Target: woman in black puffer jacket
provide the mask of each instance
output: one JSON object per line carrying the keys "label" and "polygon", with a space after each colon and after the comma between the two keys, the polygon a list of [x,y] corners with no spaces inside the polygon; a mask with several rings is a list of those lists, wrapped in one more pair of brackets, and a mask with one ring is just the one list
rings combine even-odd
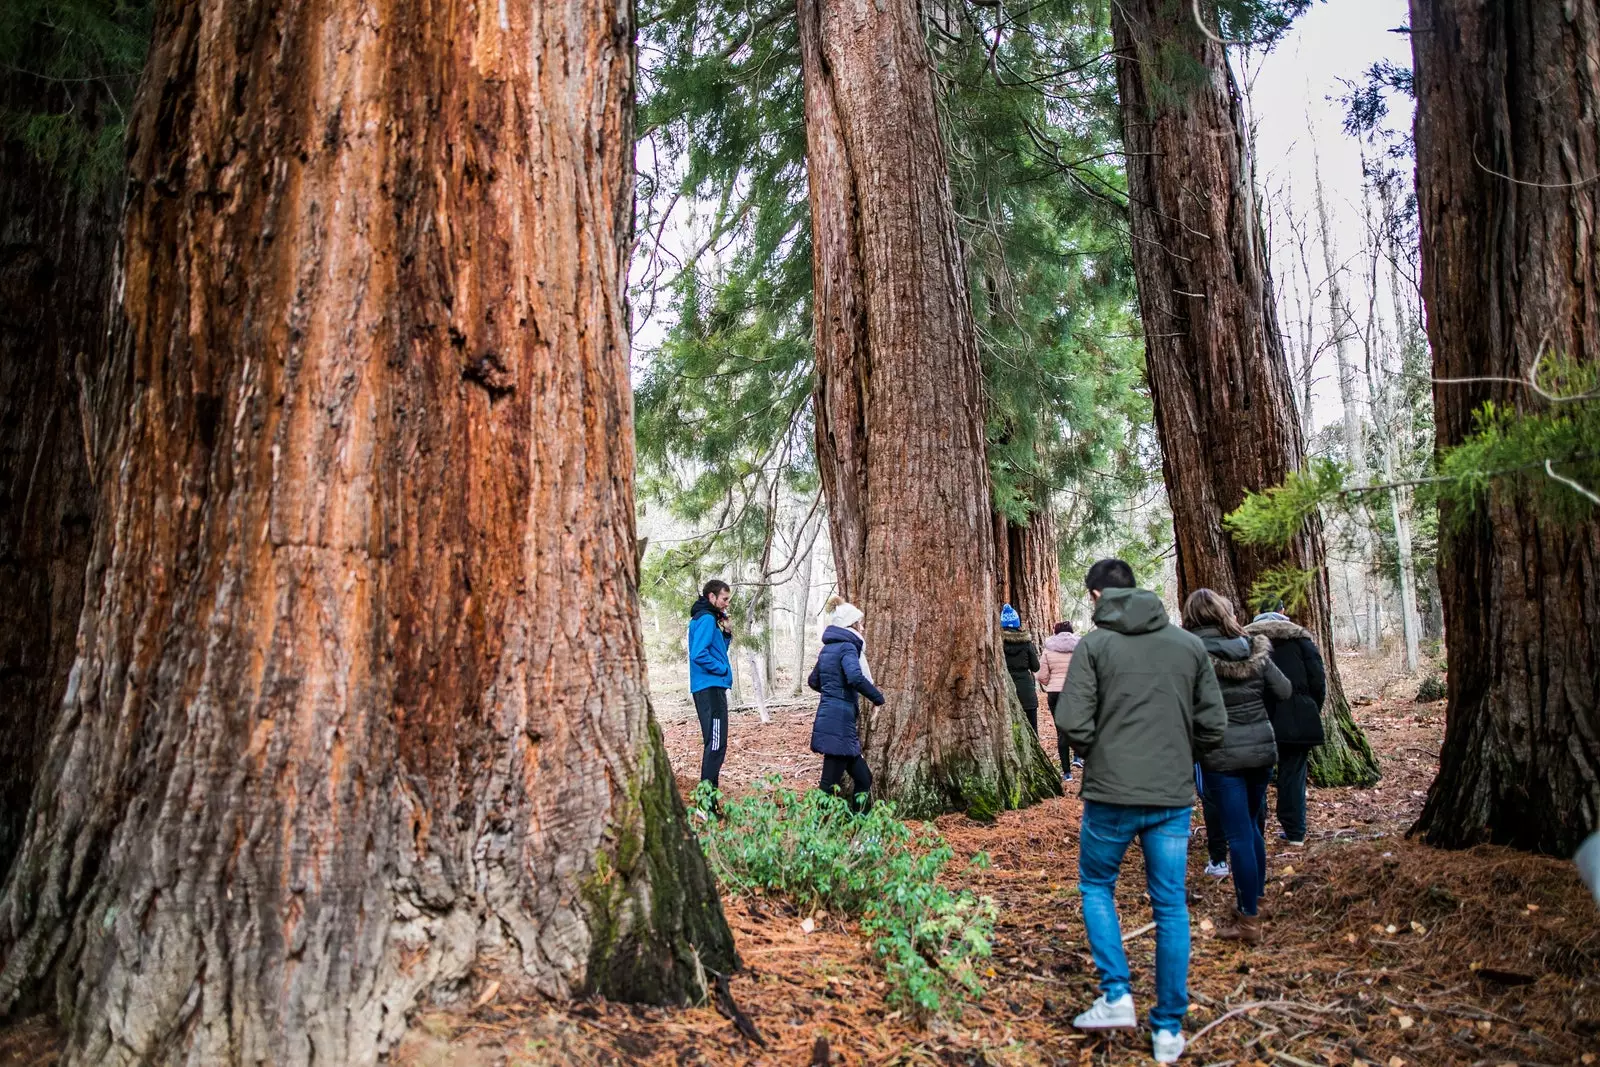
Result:
{"label": "woman in black puffer jacket", "polygon": [[1220,815],[1228,842],[1236,902],[1233,918],[1219,930],[1218,937],[1256,943],[1261,939],[1257,907],[1265,885],[1265,843],[1257,817],[1264,800],[1272,766],[1277,760],[1276,742],[1265,703],[1267,692],[1286,700],[1292,692],[1289,682],[1271,660],[1272,644],[1266,637],[1245,635],[1228,600],[1210,589],[1199,589],[1186,600],[1183,610],[1183,626],[1202,640],[1211,659],[1229,716],[1222,744],[1201,754],[1204,791]]}

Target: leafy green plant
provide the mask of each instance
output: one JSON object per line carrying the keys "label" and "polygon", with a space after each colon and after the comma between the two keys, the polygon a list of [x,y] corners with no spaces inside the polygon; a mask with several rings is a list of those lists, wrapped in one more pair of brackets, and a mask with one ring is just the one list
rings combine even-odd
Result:
{"label": "leafy green plant", "polygon": [[[997,910],[991,899],[943,885],[938,878],[955,856],[952,849],[928,826],[917,832],[895,816],[892,803],[879,803],[866,814],[857,813],[846,800],[814,790],[801,793],[779,787],[775,779],[746,797],[724,800],[704,782],[693,795],[694,819],[700,841],[723,886],[733,894],[773,893],[788,897],[803,913],[818,909],[859,919],[887,973],[889,1003],[921,1019],[954,1014],[966,1000],[982,996],[981,965],[991,954],[991,941]],[[988,860],[980,853],[973,862],[985,866]]]}
{"label": "leafy green plant", "polygon": [[1444,680],[1438,673],[1430,673],[1419,685],[1416,699],[1418,703],[1433,703],[1446,699],[1447,692]]}

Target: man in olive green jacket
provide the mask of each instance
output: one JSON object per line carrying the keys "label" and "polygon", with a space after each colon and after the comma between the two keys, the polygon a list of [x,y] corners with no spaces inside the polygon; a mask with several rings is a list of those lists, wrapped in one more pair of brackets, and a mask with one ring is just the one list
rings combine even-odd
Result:
{"label": "man in olive green jacket", "polygon": [[1194,801],[1193,767],[1201,751],[1221,743],[1228,715],[1203,642],[1170,622],[1158,596],[1135,587],[1132,569],[1122,560],[1101,560],[1086,575],[1097,627],[1080,640],[1055,712],[1056,725],[1084,756],[1079,854],[1080,892],[1088,941],[1100,976],[1101,997],[1074,1021],[1082,1029],[1136,1026],[1129,974],[1113,892],[1123,857],[1135,836],[1140,839],[1145,859],[1147,886],[1157,927],[1155,1008],[1149,1013],[1156,1061],[1175,1062],[1184,1048],[1181,1026],[1188,1005],[1187,978],[1190,937],[1185,887],[1190,817]]}

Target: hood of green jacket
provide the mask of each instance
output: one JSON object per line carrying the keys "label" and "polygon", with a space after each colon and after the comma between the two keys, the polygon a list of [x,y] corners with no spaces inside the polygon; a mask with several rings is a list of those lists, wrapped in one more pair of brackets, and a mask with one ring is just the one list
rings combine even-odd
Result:
{"label": "hood of green jacket", "polygon": [[1153,592],[1143,589],[1104,589],[1095,607],[1093,618],[1097,626],[1127,635],[1150,633],[1168,626],[1169,620],[1162,601]]}

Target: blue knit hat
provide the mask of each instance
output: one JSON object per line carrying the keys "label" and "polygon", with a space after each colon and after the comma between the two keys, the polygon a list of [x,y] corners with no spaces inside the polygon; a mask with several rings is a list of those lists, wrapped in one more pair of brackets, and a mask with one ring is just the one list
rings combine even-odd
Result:
{"label": "blue knit hat", "polygon": [[1004,630],[1021,630],[1022,626],[1020,616],[1012,606],[1008,603],[1002,606],[1001,615],[1001,625]]}

